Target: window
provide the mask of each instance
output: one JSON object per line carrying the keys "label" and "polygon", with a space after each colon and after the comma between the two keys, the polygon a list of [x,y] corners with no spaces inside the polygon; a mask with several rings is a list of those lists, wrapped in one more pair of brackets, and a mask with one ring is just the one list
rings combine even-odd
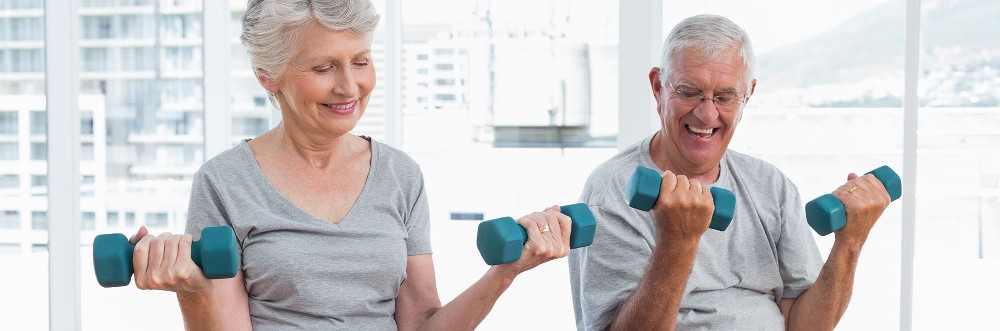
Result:
{"label": "window", "polygon": [[169,222],[167,213],[159,212],[152,213],[146,213],[146,225],[149,227],[164,227],[168,226]]}
{"label": "window", "polygon": [[[402,4],[402,148],[420,164],[432,201],[432,229],[453,235],[460,235],[450,220],[480,220],[533,211],[539,206],[578,201],[582,181],[598,164],[616,153],[615,138],[617,131],[617,97],[617,74],[618,14],[619,1],[581,0],[573,1],[525,0],[479,1],[404,0]],[[532,287],[531,305],[557,307],[559,317],[533,322],[533,329],[567,329],[574,323],[568,291]],[[479,328],[484,329],[512,329],[520,313],[497,306]],[[477,258],[438,251],[441,271],[483,262]],[[553,180],[565,183],[536,194],[519,190],[509,177],[516,175],[520,184]],[[534,277],[554,279],[569,287],[565,269],[555,269],[551,274],[537,273]],[[470,197],[468,181],[473,177],[489,191]],[[460,293],[467,284],[441,285],[441,293]],[[549,170],[530,169],[528,163],[549,165]],[[547,109],[558,109],[554,126]],[[522,164],[509,159],[532,160]],[[480,173],[495,174],[485,179]],[[528,36],[520,31],[533,31]]]}
{"label": "window", "polygon": [[82,71],[109,71],[108,49],[106,48],[81,48],[82,64]]}
{"label": "window", "polygon": [[81,143],[81,161],[94,161],[94,144],[92,143]]}
{"label": "window", "polygon": [[119,225],[119,212],[108,211],[106,215],[107,226],[110,227],[118,227]]}
{"label": "window", "polygon": [[454,70],[454,64],[450,63],[438,63],[434,65],[434,69],[441,71],[450,71]]}
{"label": "window", "polygon": [[82,213],[81,218],[81,230],[86,231],[92,231],[96,229],[96,220],[94,212],[87,211]]}
{"label": "window", "polygon": [[18,143],[14,142],[0,142],[0,160],[5,161],[11,161],[18,160],[19,151],[18,150]]}
{"label": "window", "polygon": [[80,115],[80,135],[94,135],[94,123],[93,112],[87,111],[82,111]]}
{"label": "window", "polygon": [[45,111],[30,111],[30,120],[31,122],[30,133],[34,135],[42,135],[46,134],[47,120]]}
{"label": "window", "polygon": [[264,118],[234,118],[232,132],[235,135],[256,136],[266,132],[269,128],[268,119]]}
{"label": "window", "polygon": [[0,212],[0,229],[16,229],[20,228],[20,215],[19,211],[15,210],[4,210]]}
{"label": "window", "polygon": [[[995,323],[992,310],[975,306],[964,308],[954,307],[946,302],[990,302],[993,293],[1000,293],[1000,285],[995,280],[1000,276],[1000,215],[1000,133],[997,129],[1000,121],[1000,44],[983,40],[995,41],[997,3],[986,1],[953,1],[945,2],[921,1],[919,90],[917,121],[917,184],[913,298],[913,325],[928,328],[976,329]],[[962,281],[949,285],[942,282],[954,279],[954,275],[966,275]],[[956,320],[944,317],[953,313],[969,317]],[[936,175],[945,170],[948,176]]]}
{"label": "window", "polygon": [[32,175],[31,178],[31,183],[32,187],[42,187],[47,185],[47,176],[45,175]]}
{"label": "window", "polygon": [[133,212],[125,212],[125,226],[128,227],[134,227],[136,224],[136,220],[135,213]]}
{"label": "window", "polygon": [[48,230],[48,219],[46,211],[32,211],[32,230]]}
{"label": "window", "polygon": [[436,94],[435,96],[435,100],[440,101],[453,101],[456,99],[454,94]]}
{"label": "window", "polygon": [[13,111],[0,111],[0,135],[18,135],[18,113]]}
{"label": "window", "polygon": [[0,175],[0,189],[18,188],[20,185],[20,176],[16,175],[7,174],[5,175]]}
{"label": "window", "polygon": [[[1,311],[19,309],[27,313],[3,314],[0,329],[24,329],[39,330],[48,328],[49,291],[44,286],[49,283],[46,254],[34,254],[34,244],[45,241],[48,227],[28,233],[21,231],[34,226],[32,208],[45,208],[46,191],[31,189],[29,193],[23,190],[32,174],[44,173],[47,162],[43,160],[28,163],[30,143],[43,141],[46,132],[44,114],[46,91],[45,71],[46,55],[44,0],[0,0],[0,195],[0,255],[5,255],[2,269],[7,272],[0,273],[0,283],[17,285],[4,287],[4,297],[15,298],[13,306],[0,304]],[[67,64],[71,59],[52,59]],[[79,30],[66,26],[66,33]],[[36,119],[41,113],[41,121]]]}
{"label": "window", "polygon": [[41,143],[31,143],[31,160],[38,161],[43,161],[47,160],[47,144],[43,142]]}
{"label": "window", "polygon": [[113,37],[112,28],[112,17],[108,16],[95,16],[91,17],[81,17],[81,24],[83,27],[83,39],[107,39]]}

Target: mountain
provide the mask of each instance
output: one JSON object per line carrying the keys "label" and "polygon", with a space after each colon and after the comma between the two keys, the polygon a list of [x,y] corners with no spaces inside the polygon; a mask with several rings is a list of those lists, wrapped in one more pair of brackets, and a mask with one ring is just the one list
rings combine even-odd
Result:
{"label": "mountain", "polygon": [[[905,1],[893,0],[854,16],[826,33],[761,54],[758,58],[758,79],[772,89],[801,88],[824,84],[850,84],[874,77],[902,73],[904,64],[905,30]],[[1000,0],[934,0],[922,2],[921,34],[921,70],[923,74],[947,67],[957,68],[980,67],[1000,61]],[[993,64],[994,70],[1000,68]]]}

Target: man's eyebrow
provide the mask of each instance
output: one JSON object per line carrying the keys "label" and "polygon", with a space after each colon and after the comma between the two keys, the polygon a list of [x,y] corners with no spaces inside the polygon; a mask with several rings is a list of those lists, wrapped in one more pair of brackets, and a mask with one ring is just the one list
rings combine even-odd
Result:
{"label": "man's eyebrow", "polygon": [[700,90],[702,88],[696,84],[686,81],[681,80],[674,84],[675,88],[684,87],[691,88]]}
{"label": "man's eyebrow", "polygon": [[724,88],[716,89],[714,93],[718,94],[719,93],[731,93],[738,94],[739,92],[739,90],[733,87],[726,87]]}

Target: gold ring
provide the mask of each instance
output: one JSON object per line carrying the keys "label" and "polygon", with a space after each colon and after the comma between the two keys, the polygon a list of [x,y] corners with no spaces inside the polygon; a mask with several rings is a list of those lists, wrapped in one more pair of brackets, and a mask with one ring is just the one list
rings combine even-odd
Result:
{"label": "gold ring", "polygon": [[539,233],[544,233],[550,231],[550,227],[547,225],[544,226],[539,228]]}
{"label": "gold ring", "polygon": [[858,186],[854,186],[848,190],[848,193],[853,195],[853,193],[857,188],[858,190]]}

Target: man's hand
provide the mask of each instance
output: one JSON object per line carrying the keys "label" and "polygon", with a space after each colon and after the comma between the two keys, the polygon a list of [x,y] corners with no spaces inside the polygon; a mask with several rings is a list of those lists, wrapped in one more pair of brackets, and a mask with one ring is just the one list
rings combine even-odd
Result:
{"label": "man's hand", "polygon": [[891,200],[883,184],[872,174],[861,176],[852,173],[848,175],[848,182],[831,192],[836,198],[842,202],[845,208],[847,219],[846,225],[835,233],[836,241],[840,244],[844,244],[853,249],[860,249],[877,220],[888,206]]}
{"label": "man's hand", "polygon": [[698,179],[690,179],[683,175],[676,175],[670,171],[666,171],[662,177],[660,192],[654,207],[651,211],[656,225],[660,243],[672,244],[678,242],[697,243],[704,232],[708,229],[714,209],[714,203],[709,189],[702,186]]}

